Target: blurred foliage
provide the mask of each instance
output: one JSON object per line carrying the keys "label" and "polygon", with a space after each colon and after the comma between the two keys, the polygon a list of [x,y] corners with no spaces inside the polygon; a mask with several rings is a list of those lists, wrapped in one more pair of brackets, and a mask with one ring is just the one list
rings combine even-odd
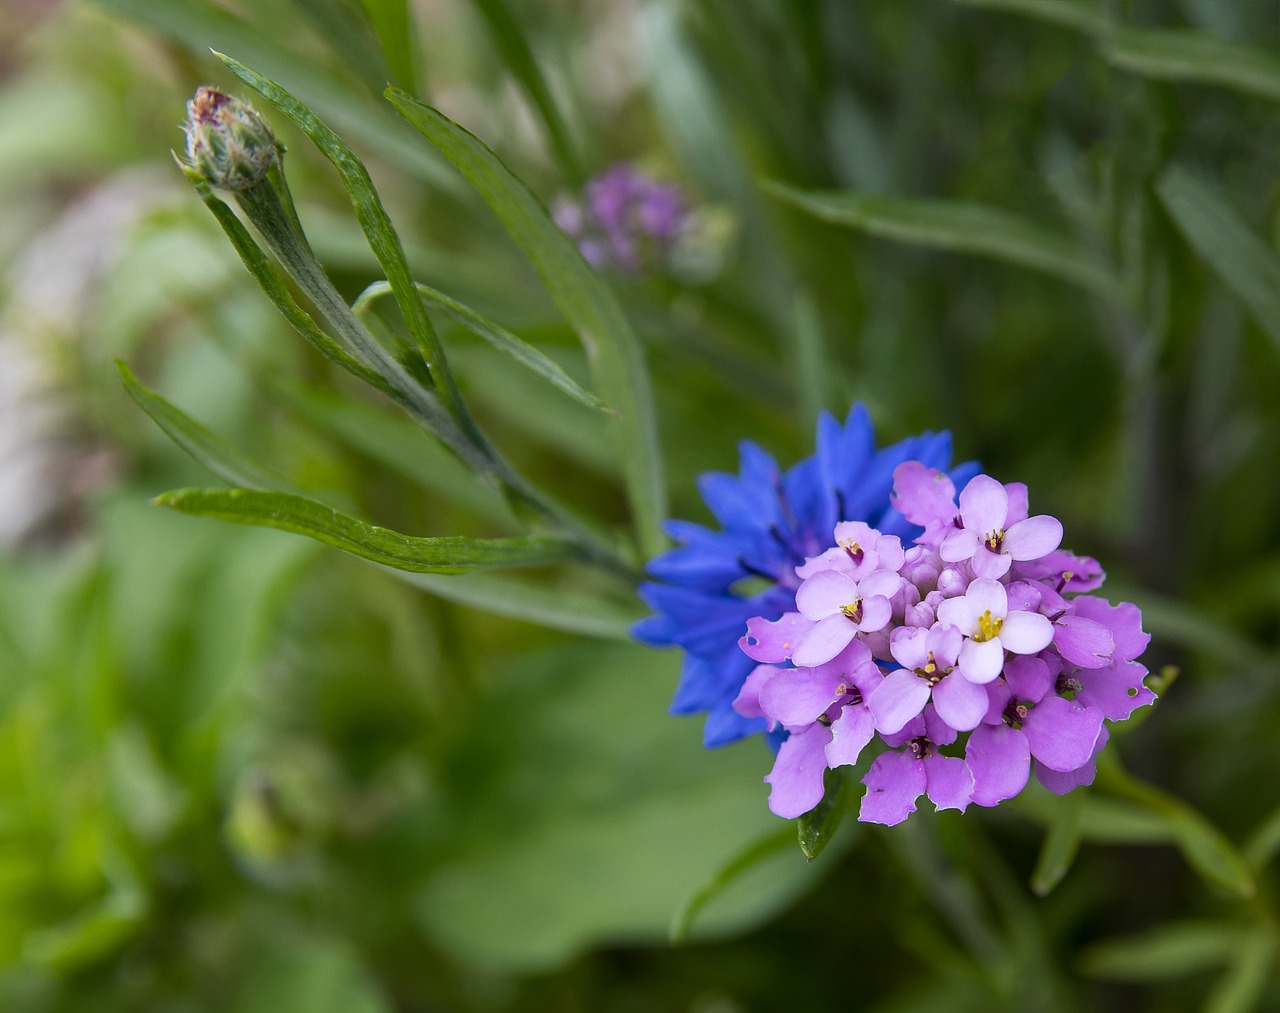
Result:
{"label": "blurred foliage", "polygon": [[[308,0],[20,0],[0,25],[0,336],[7,362],[34,361],[58,410],[52,437],[28,440],[59,500],[14,543],[0,574],[0,1008],[28,1010],[716,1010],[861,1007],[886,1011],[1277,1009],[1275,893],[1280,543],[1278,358],[1280,24],[1273,4],[1240,0],[661,0],[548,4]],[[809,451],[815,412],[865,400],[887,441],[930,427],[954,430],[959,455],[1031,486],[1037,507],[1062,517],[1071,546],[1109,563],[1111,595],[1139,602],[1154,638],[1149,664],[1180,669],[1153,715],[1114,744],[1123,760],[1087,792],[872,832],[846,821],[810,865],[764,806],[767,756],[756,742],[706,754],[695,722],[666,716],[676,660],[624,642],[634,604],[587,571],[567,567],[515,585],[427,574],[410,580],[281,532],[253,531],[157,510],[146,501],[162,489],[210,481],[127,400],[112,358],[223,439],[341,510],[408,532],[511,535],[512,517],[413,426],[358,390],[289,332],[168,159],[184,99],[202,82],[236,89],[208,46],[247,62],[311,105],[367,160],[418,280],[485,315],[586,383],[586,358],[535,273],[477,194],[380,96],[387,80],[459,120],[546,202],[621,157],[679,183],[719,222],[720,252],[695,273],[608,279],[648,352],[674,515],[707,520],[693,477],[734,466],[737,440],[755,438],[787,462]],[[591,408],[572,402],[465,329],[437,320],[463,392],[485,430],[517,466],[581,513],[624,522],[624,482]],[[283,116],[272,116],[315,252],[349,301],[382,276],[332,169]],[[18,434],[39,417],[26,400],[5,421]],[[512,619],[542,610],[563,633]]]}

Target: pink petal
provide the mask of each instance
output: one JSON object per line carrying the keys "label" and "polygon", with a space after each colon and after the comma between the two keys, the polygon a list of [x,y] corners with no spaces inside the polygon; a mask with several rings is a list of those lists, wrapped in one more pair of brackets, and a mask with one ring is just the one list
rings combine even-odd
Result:
{"label": "pink petal", "polygon": [[930,698],[930,685],[904,668],[888,674],[865,701],[874,719],[876,727],[882,733],[891,734],[899,731],[913,718],[919,715]]}
{"label": "pink petal", "polygon": [[807,618],[817,621],[839,613],[842,606],[853,603],[858,597],[856,584],[847,574],[832,570],[823,570],[806,579],[797,590],[796,601],[798,611]]}
{"label": "pink petal", "polygon": [[974,477],[960,494],[959,503],[961,516],[965,527],[981,536],[1004,529],[1008,513],[1009,501],[1004,486],[989,476],[979,475]]}
{"label": "pink petal", "polygon": [[1045,661],[1037,657],[1021,655],[1008,660],[1004,667],[1004,677],[1010,689],[1012,697],[1022,702],[1038,703],[1054,688],[1054,677]]}
{"label": "pink petal", "polygon": [[957,669],[962,676],[969,681],[980,685],[991,682],[999,676],[1003,668],[1004,652],[999,638],[984,642],[966,640],[960,651]]}
{"label": "pink petal", "polygon": [[928,650],[933,654],[936,662],[942,669],[954,667],[963,643],[963,635],[959,629],[952,625],[941,623],[937,623],[929,631],[927,642]]}
{"label": "pink petal", "polygon": [[825,749],[826,764],[830,767],[855,764],[863,748],[869,743],[875,732],[874,721],[866,706],[850,704],[843,707],[840,715],[831,725],[832,739]]}
{"label": "pink petal", "polygon": [[1110,664],[1115,645],[1110,631],[1100,623],[1078,615],[1066,615],[1056,623],[1053,638],[1054,645],[1065,660],[1072,665],[1082,668],[1094,669],[1105,667]]}
{"label": "pink petal", "polygon": [[946,723],[959,732],[970,731],[980,724],[987,711],[988,699],[986,689],[957,674],[952,674],[942,679],[933,687],[932,698],[938,714]]}
{"label": "pink petal", "polygon": [[843,614],[838,613],[816,623],[809,632],[804,635],[792,650],[791,661],[797,667],[815,667],[833,659],[844,649],[855,636],[856,630],[854,626]]}
{"label": "pink petal", "polygon": [[984,542],[977,547],[970,562],[976,577],[996,580],[1009,572],[1013,559],[1005,552],[996,553],[991,551]]}
{"label": "pink petal", "polygon": [[1091,785],[1096,775],[1096,757],[1110,737],[1105,724],[1099,734],[1093,757],[1085,764],[1071,771],[1065,772],[1053,771],[1038,760],[1033,764],[1037,779],[1050,791],[1060,795],[1064,795],[1077,787]]}
{"label": "pink petal", "polygon": [[1062,524],[1058,519],[1048,515],[1038,515],[1014,524],[1006,530],[1003,543],[1004,550],[1015,560],[1036,560],[1056,550],[1061,542],[1063,534]]}
{"label": "pink petal", "polygon": [[923,761],[916,758],[912,752],[892,750],[878,756],[862,781],[869,788],[863,799],[858,819],[862,822],[872,822],[890,826],[900,823],[916,810],[915,801],[926,790],[927,782]]}
{"label": "pink petal", "polygon": [[978,533],[967,528],[959,529],[953,528],[946,534],[938,548],[939,557],[946,562],[958,562],[969,559],[979,547],[981,543],[981,539]]}
{"label": "pink petal", "polygon": [[963,758],[946,756],[932,752],[924,758],[928,796],[937,810],[950,809],[965,810],[970,802],[974,784],[973,778]]}
{"label": "pink petal", "polygon": [[982,725],[973,731],[966,746],[966,761],[975,783],[971,802],[984,806],[993,806],[1018,794],[1026,784],[1030,773],[1030,751],[1025,735],[1003,723],[999,725]]}
{"label": "pink petal", "polygon": [[949,524],[956,514],[954,485],[946,474],[936,469],[928,468],[919,461],[910,461],[897,466],[893,476],[894,484],[891,502],[909,521],[922,527],[928,527],[933,524]]}
{"label": "pink petal", "polygon": [[1027,655],[1035,654],[1047,647],[1054,637],[1054,627],[1048,618],[1037,613],[1015,611],[1006,614],[998,639],[1006,649],[1016,654]]}
{"label": "pink petal", "polygon": [[764,685],[782,670],[770,665],[759,665],[749,674],[733,704],[734,710],[745,718],[765,717],[760,707],[759,697]]}
{"label": "pink petal", "polygon": [[1035,706],[1028,715],[1022,730],[1027,739],[1032,754],[1049,769],[1063,772],[1073,770],[1087,763],[1091,757],[1102,725],[1103,715],[1100,711],[1058,696],[1050,696]]}
{"label": "pink petal", "polygon": [[905,562],[905,554],[899,536],[881,535],[876,542],[875,547],[879,568],[886,571],[899,571]]}
{"label": "pink petal", "polygon": [[755,617],[747,621],[747,634],[738,641],[740,649],[749,657],[760,662],[776,663],[786,660],[790,657],[792,647],[802,634],[812,629],[814,622],[796,612],[785,614],[777,621],[769,621],[762,617]]}
{"label": "pink petal", "polygon": [[760,707],[765,716],[789,728],[804,726],[813,723],[830,708],[837,698],[842,679],[825,668],[784,669],[766,683],[760,693]]}
{"label": "pink petal", "polygon": [[820,724],[814,724],[802,732],[792,734],[782,744],[772,771],[763,780],[772,786],[769,799],[769,807],[775,814],[785,818],[796,818],[814,808],[824,795],[823,776],[826,768],[825,748],[831,737],[830,729]]}
{"label": "pink petal", "polygon": [[902,585],[902,579],[898,574],[884,570],[877,570],[858,582],[858,594],[863,597],[881,596],[887,599],[893,597],[899,590]]}
{"label": "pink petal", "polygon": [[1029,513],[1028,504],[1028,490],[1025,483],[1006,483],[1004,487],[1008,498],[1008,511],[1005,522],[1008,527],[1026,519]]}
{"label": "pink petal", "polygon": [[892,632],[890,642],[890,653],[899,664],[908,669],[923,668],[928,660],[928,644],[929,630],[916,628],[899,627]]}
{"label": "pink petal", "polygon": [[862,609],[862,617],[856,625],[859,632],[874,632],[885,628],[892,618],[892,606],[887,598],[878,595],[863,598],[861,603]]}
{"label": "pink petal", "polygon": [[941,623],[946,623],[959,629],[963,634],[976,632],[981,611],[967,596],[962,596],[945,599],[936,608],[937,620]]}
{"label": "pink petal", "polygon": [[1113,606],[1105,600],[1089,595],[1083,595],[1074,599],[1075,613],[1105,625],[1110,631],[1116,646],[1116,657],[1129,661],[1134,660],[1144,652],[1151,637],[1141,629],[1141,614],[1137,606],[1130,603],[1123,603]]}
{"label": "pink petal", "polygon": [[1098,708],[1106,718],[1115,721],[1126,720],[1136,708],[1152,703],[1156,698],[1154,692],[1144,685],[1143,680],[1148,673],[1146,668],[1139,663],[1117,661],[1107,668],[1077,672],[1074,677],[1082,684],[1082,689],[1075,698],[1087,706]]}
{"label": "pink petal", "polygon": [[1008,611],[1007,596],[1004,585],[995,579],[979,578],[970,583],[965,595],[974,611],[975,618],[989,611],[993,619],[1003,619]]}
{"label": "pink petal", "polygon": [[847,572],[853,569],[852,561],[847,553],[839,547],[834,547],[827,550],[818,556],[806,559],[805,563],[795,568],[795,573],[802,581],[818,573],[828,570]]}

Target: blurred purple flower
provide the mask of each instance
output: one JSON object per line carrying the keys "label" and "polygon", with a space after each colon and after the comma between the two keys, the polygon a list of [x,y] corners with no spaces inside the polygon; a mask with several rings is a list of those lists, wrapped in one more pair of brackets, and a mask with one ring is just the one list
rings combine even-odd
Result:
{"label": "blurred purple flower", "polygon": [[619,162],[587,181],[581,202],[564,197],[553,206],[552,213],[557,225],[576,242],[584,258],[596,269],[610,268],[633,275],[664,262],[685,232],[689,217],[686,199],[678,187],[661,183],[640,172],[630,163]]}

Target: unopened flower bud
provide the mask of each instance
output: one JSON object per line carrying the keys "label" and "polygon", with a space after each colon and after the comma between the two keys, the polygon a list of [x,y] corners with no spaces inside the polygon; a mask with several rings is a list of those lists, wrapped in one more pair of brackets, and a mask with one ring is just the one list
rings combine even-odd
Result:
{"label": "unopened flower bud", "polygon": [[233,97],[209,87],[200,87],[187,105],[188,118],[185,126],[188,162],[209,183],[230,190],[247,190],[263,181],[277,153],[277,146],[274,136],[265,121],[252,107]]}

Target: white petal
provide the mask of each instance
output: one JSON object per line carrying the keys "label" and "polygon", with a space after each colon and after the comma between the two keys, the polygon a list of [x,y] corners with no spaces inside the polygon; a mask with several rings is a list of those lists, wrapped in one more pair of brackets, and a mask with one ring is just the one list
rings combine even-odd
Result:
{"label": "white petal", "polygon": [[965,596],[961,596],[943,600],[936,608],[937,622],[952,625],[968,636],[977,632],[977,619],[980,612],[977,608],[975,603]]}
{"label": "white petal", "polygon": [[1053,624],[1044,616],[1033,612],[1013,611],[1006,616],[998,639],[1006,649],[1014,653],[1024,655],[1035,654],[1047,647],[1053,638]]}
{"label": "white petal", "polygon": [[965,527],[981,536],[1004,528],[1008,512],[1008,496],[1004,486],[989,476],[979,474],[971,480],[960,494],[959,501],[960,512]]}
{"label": "white petal", "polygon": [[1003,667],[1004,652],[1000,639],[995,639],[985,642],[967,640],[961,648],[958,661],[958,671],[969,681],[980,685],[991,682],[999,676]]}
{"label": "white petal", "polygon": [[996,580],[988,578],[979,578],[970,583],[965,596],[974,610],[975,617],[989,611],[993,619],[1002,619],[1008,610],[1005,586]]}

